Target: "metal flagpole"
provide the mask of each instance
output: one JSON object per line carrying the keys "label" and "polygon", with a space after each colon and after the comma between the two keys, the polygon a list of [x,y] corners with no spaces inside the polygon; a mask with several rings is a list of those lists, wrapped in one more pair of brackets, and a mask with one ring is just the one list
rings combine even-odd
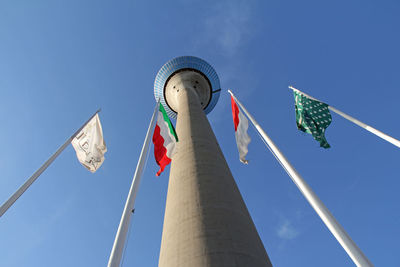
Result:
{"label": "metal flagpole", "polygon": [[[400,141],[376,129],[356,119],[329,105],[328,104],[328,108],[332,111],[336,113],[346,119],[352,122],[370,132],[387,141],[400,148]],[[309,98],[317,101],[322,102],[323,101],[318,100],[291,86],[289,86],[289,88],[300,93]]]}
{"label": "metal flagpole", "polygon": [[233,94],[230,90],[228,90],[239,106],[249,118],[257,130],[268,147],[291,178],[303,195],[314,209],[331,232],[357,266],[368,267],[373,266],[372,264],[337,221],[327,208],[295,169],[286,158],[279,149],[256,121],[253,117]]}
{"label": "metal flagpole", "polygon": [[157,101],[146,135],[145,139],[140,155],[132,182],[125,205],[117,232],[114,242],[112,250],[109,258],[108,267],[119,267],[122,256],[127,235],[129,228],[131,216],[134,210],[134,205],[136,196],[145,164],[147,154],[151,138],[150,137],[150,133],[153,127],[154,129],[155,117],[157,112],[159,108],[159,101]]}
{"label": "metal flagpole", "polygon": [[99,109],[69,138],[66,141],[39,169],[17,190],[0,208],[0,217],[6,212],[23,193],[30,187],[33,183],[47,168],[58,156],[71,142],[75,137],[97,113],[101,111],[101,109]]}

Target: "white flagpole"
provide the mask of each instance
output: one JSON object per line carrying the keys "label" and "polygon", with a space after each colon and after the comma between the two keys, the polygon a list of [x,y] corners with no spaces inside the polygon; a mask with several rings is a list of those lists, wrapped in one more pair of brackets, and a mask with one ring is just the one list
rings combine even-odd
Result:
{"label": "white flagpole", "polygon": [[368,267],[373,266],[372,264],[337,221],[327,208],[295,169],[290,163],[279,149],[256,121],[253,117],[233,94],[230,90],[228,90],[239,106],[249,118],[263,139],[263,140],[293,181],[306,199],[314,209],[331,232],[357,266]]}
{"label": "white flagpole", "polygon": [[136,195],[138,190],[146,159],[148,152],[150,141],[151,140],[150,135],[151,131],[154,127],[155,119],[157,112],[159,108],[159,101],[157,101],[146,135],[145,139],[140,155],[132,182],[125,205],[121,218],[120,222],[114,242],[112,250],[109,258],[108,267],[119,267],[123,253],[125,243],[127,235],[129,228],[131,216],[133,212]]}
{"label": "white flagpole", "polygon": [[[370,132],[387,141],[396,146],[400,148],[400,141],[376,129],[360,121],[329,105],[328,104],[328,108],[332,111],[336,113],[346,119],[352,122]],[[319,100],[314,98],[295,88],[291,86],[289,86],[289,88],[302,94],[311,99],[321,102],[323,102]]]}
{"label": "white flagpole", "polygon": [[99,109],[69,138],[66,141],[39,169],[17,190],[0,208],[0,217],[6,212],[23,193],[30,187],[33,183],[47,168],[58,156],[71,142],[73,139],[96,114],[102,110]]}

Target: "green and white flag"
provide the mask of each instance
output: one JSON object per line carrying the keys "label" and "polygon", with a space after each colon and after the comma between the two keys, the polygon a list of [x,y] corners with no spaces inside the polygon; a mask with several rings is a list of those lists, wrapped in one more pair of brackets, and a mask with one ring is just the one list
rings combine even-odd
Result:
{"label": "green and white flag", "polygon": [[330,147],[326,139],[324,134],[326,129],[330,124],[332,120],[330,112],[327,104],[321,102],[310,98],[306,96],[295,90],[294,91],[296,119],[297,128],[302,131],[310,134],[319,142],[321,147],[328,148]]}

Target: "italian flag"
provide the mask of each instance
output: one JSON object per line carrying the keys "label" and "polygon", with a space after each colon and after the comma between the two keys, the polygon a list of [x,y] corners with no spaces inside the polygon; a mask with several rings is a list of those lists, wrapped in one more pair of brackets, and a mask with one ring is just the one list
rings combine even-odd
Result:
{"label": "italian flag", "polygon": [[160,167],[160,169],[155,176],[159,176],[166,166],[171,162],[171,158],[175,149],[175,145],[178,140],[175,130],[170,120],[167,115],[165,109],[160,102],[160,105],[156,124],[152,140],[153,140],[155,160]]}
{"label": "italian flag", "polygon": [[231,94],[231,99],[232,113],[235,131],[235,136],[238,149],[239,153],[240,161],[245,164],[248,164],[248,160],[245,159],[246,156],[248,152],[248,144],[250,143],[251,139],[247,133],[248,127],[248,121],[247,119],[236,103],[232,95]]}

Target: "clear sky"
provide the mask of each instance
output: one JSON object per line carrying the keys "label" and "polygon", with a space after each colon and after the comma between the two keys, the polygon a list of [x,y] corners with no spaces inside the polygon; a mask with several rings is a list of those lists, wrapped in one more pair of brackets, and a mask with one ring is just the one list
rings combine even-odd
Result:
{"label": "clear sky", "polygon": [[[302,1],[211,1],[207,0],[173,1],[88,1],[68,0],[41,1],[16,0],[0,2],[0,202],[4,201],[93,113],[101,107],[100,117],[108,150],[104,164],[95,174],[88,172],[77,160],[73,149],[70,145],[0,220],[0,266],[10,267],[83,266],[106,266],[148,124],[154,107],[153,84],[157,72],[164,63],[177,56],[188,55],[198,56],[211,64],[218,73],[222,88],[220,101],[208,117],[273,264],[280,267],[295,266],[319,267],[355,266],[259,138],[252,127],[249,132],[253,140],[249,147],[249,165],[240,164],[238,157],[227,89],[231,89],[258,121],[372,262],[377,266],[400,266],[399,242],[400,234],[400,163],[400,149],[334,114],[325,136],[332,148],[324,150],[311,136],[296,130],[293,96],[287,85],[292,85],[363,121],[396,138],[400,138],[399,116],[400,6],[398,1],[345,0],[331,1],[306,0]],[[169,168],[157,179],[155,175],[158,168],[151,153],[139,190],[123,266],[157,267],[167,189]]]}

